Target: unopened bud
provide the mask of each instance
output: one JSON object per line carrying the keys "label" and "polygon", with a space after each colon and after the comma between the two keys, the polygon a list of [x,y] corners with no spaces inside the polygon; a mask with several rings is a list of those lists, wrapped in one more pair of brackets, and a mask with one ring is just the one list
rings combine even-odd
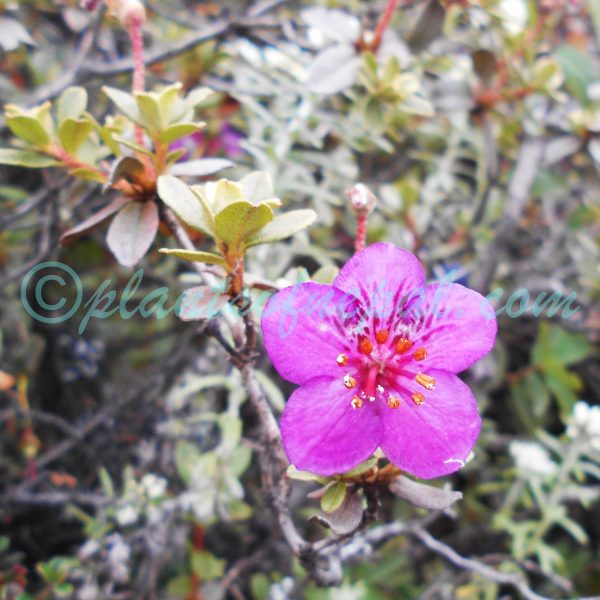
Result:
{"label": "unopened bud", "polygon": [[361,183],[358,183],[348,190],[347,194],[353,209],[358,214],[368,215],[374,210],[377,201],[375,196],[371,190],[365,185]]}
{"label": "unopened bud", "polygon": [[146,13],[144,5],[140,0],[107,0],[112,13],[114,14],[124,28],[128,30],[134,25],[140,25],[144,23],[146,19]]}

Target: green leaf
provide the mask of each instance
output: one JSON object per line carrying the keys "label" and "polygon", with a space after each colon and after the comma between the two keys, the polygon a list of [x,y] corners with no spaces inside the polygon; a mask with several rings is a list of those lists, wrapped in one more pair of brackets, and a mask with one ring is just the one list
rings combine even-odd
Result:
{"label": "green leaf", "polygon": [[234,477],[239,478],[246,470],[251,462],[252,452],[250,448],[246,446],[240,445],[234,449],[229,458],[228,466],[231,473]]}
{"label": "green leaf", "polygon": [[10,116],[7,109],[6,122],[7,125],[15,135],[29,144],[39,148],[44,148],[50,143],[50,136],[40,121],[35,118],[21,114]]}
{"label": "green leaf", "polygon": [[227,506],[228,517],[232,520],[238,521],[248,519],[252,514],[253,510],[248,504],[243,501],[239,500],[234,500],[229,502]]}
{"label": "green leaf", "polygon": [[590,105],[587,89],[597,78],[598,67],[593,59],[587,54],[569,45],[561,45],[553,54],[553,58],[555,58],[561,67],[565,77],[565,85],[568,91],[572,94],[584,105]]}
{"label": "green leaf", "polygon": [[73,585],[67,582],[55,585],[53,591],[56,596],[60,598],[66,598],[70,597],[73,592]]}
{"label": "green leaf", "polygon": [[207,198],[211,201],[215,214],[218,214],[231,204],[245,200],[241,185],[223,178],[215,182],[208,182],[205,187]]}
{"label": "green leaf", "polygon": [[267,203],[271,208],[281,206],[281,201],[274,196],[274,189],[272,179],[269,173],[265,171],[255,171],[246,175],[238,182],[241,187],[243,199],[255,205],[262,203]]}
{"label": "green leaf", "polygon": [[558,326],[544,321],[540,323],[540,325],[538,337],[532,351],[532,355],[533,363],[545,371],[552,371],[555,364],[569,365],[574,364],[588,357],[592,351],[592,347],[587,340],[584,335],[570,333]]}
{"label": "green leaf", "polygon": [[560,408],[562,419],[566,420],[571,413],[574,406],[578,399],[577,395],[573,391],[569,386],[565,384],[563,380],[556,376],[556,372],[551,374],[546,374],[544,378],[547,386],[555,397]]}
{"label": "green leaf", "polygon": [[180,92],[183,86],[181,82],[177,82],[165,87],[157,94],[155,94],[158,104],[167,124],[172,123],[171,118],[174,107],[179,97]]}
{"label": "green leaf", "polygon": [[297,469],[294,465],[290,465],[286,472],[287,477],[291,479],[299,481],[312,482],[321,482],[326,483],[327,479],[315,474],[305,471],[301,471]]}
{"label": "green leaf", "polygon": [[112,137],[114,141],[127,147],[135,151],[136,152],[144,154],[152,157],[154,156],[153,152],[149,149],[144,147],[137,144],[131,140],[116,135]]}
{"label": "green leaf", "polygon": [[99,478],[103,493],[109,498],[114,498],[115,494],[114,488],[113,484],[112,479],[108,471],[105,467],[101,467],[99,471]]}
{"label": "green leaf", "polygon": [[72,155],[76,155],[77,151],[86,140],[94,128],[93,123],[85,119],[75,119],[68,117],[60,124],[58,135],[62,145],[67,152]]}
{"label": "green leaf", "polygon": [[266,205],[253,206],[250,202],[241,201],[231,204],[221,211],[215,218],[216,229],[215,229],[217,241],[227,246],[227,248],[238,249],[242,247],[246,240],[250,238],[273,220],[273,214],[271,209]]}
{"label": "green leaf", "polygon": [[192,228],[203,232],[213,237],[215,230],[215,220],[203,196],[199,190],[192,189],[179,179],[173,176],[168,175],[164,175],[158,178],[158,194],[162,201],[173,210],[178,217]]}
{"label": "green leaf", "polygon": [[336,482],[327,489],[320,501],[321,509],[326,513],[332,513],[341,506],[344,501],[346,495],[347,487],[346,483],[342,482]]}
{"label": "green leaf", "polygon": [[197,447],[193,444],[189,442],[180,442],[176,444],[175,453],[175,464],[180,477],[187,483],[190,479],[193,471],[200,459],[201,455]]}
{"label": "green leaf", "polygon": [[171,122],[176,122],[194,111],[194,109],[211,95],[215,92],[207,87],[201,87],[193,90],[183,99],[178,99],[173,109]]}
{"label": "green leaf", "polygon": [[200,125],[193,123],[180,123],[168,127],[160,134],[159,139],[163,144],[170,144],[175,141],[184,137],[194,134],[202,129]]}
{"label": "green leaf", "polygon": [[107,86],[103,86],[102,90],[121,111],[124,114],[131,120],[137,123],[140,123],[140,117],[136,100],[134,96],[121,90]]}
{"label": "green leaf", "polygon": [[263,229],[247,240],[246,247],[249,248],[261,244],[276,242],[291,236],[312,224],[317,219],[317,213],[310,209],[303,209],[285,213],[276,217],[267,225]]}
{"label": "green leaf", "polygon": [[50,157],[30,151],[6,148],[0,148],[0,164],[19,166],[33,168],[42,168],[60,165],[60,162]]}
{"label": "green leaf", "polygon": [[169,580],[167,584],[167,591],[169,595],[182,599],[188,596],[192,588],[192,582],[191,578],[187,575],[180,575]]}
{"label": "green leaf", "polygon": [[173,249],[161,248],[158,252],[168,255],[172,255],[187,261],[194,262],[198,262],[208,264],[214,264],[223,265],[225,261],[221,256],[213,253],[201,251],[191,251],[183,249]]}
{"label": "green leaf", "polygon": [[154,94],[148,93],[136,93],[135,98],[140,119],[140,123],[152,138],[158,137],[162,131],[166,128],[166,123],[159,104]]}
{"label": "green leaf", "polygon": [[377,465],[378,461],[377,457],[373,457],[361,463],[353,469],[343,474],[344,478],[352,478],[357,477],[365,473]]}
{"label": "green leaf", "polygon": [[204,581],[218,579],[224,575],[225,567],[225,560],[218,558],[211,553],[205,550],[193,551],[191,559],[191,568],[194,574]]}
{"label": "green leaf", "polygon": [[69,118],[74,119],[79,119],[87,107],[88,97],[86,90],[81,87],[74,86],[66,89],[59,97],[56,104],[56,116],[58,124],[61,125],[65,119]]}
{"label": "green leaf", "polygon": [[535,372],[529,372],[525,378],[524,383],[529,400],[527,404],[534,418],[539,421],[539,420],[546,415],[549,407],[550,398],[548,390],[541,376]]}

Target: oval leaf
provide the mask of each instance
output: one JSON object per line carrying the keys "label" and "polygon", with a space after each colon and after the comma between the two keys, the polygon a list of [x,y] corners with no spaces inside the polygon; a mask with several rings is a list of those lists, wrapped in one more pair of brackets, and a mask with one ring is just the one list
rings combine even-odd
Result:
{"label": "oval leaf", "polygon": [[158,178],[158,194],[162,201],[173,210],[179,218],[191,227],[212,236],[215,230],[214,218],[200,192],[191,190],[182,180],[170,175],[165,175]]}
{"label": "oval leaf", "polygon": [[58,134],[62,145],[69,154],[75,155],[77,151],[86,140],[94,128],[93,122],[83,119],[66,118],[60,126]]}
{"label": "oval leaf", "polygon": [[158,251],[163,254],[175,256],[191,262],[199,262],[207,264],[224,264],[224,261],[222,257],[214,253],[199,251],[193,251],[182,249],[172,249],[162,248]]}
{"label": "oval leaf", "polygon": [[308,85],[310,91],[319,94],[335,94],[348,88],[354,84],[357,78],[360,61],[352,45],[341,44],[324,49],[318,54],[309,68]]}
{"label": "oval leaf", "polygon": [[101,224],[126,205],[130,200],[124,197],[119,197],[112,201],[112,202],[95,213],[90,217],[76,226],[63,233],[60,239],[60,245],[66,245],[76,240],[90,230]]}
{"label": "oval leaf", "polygon": [[445,510],[462,498],[462,493],[455,491],[435,487],[425,484],[416,482],[404,476],[397,476],[390,484],[389,489],[396,495],[402,498],[414,506],[430,510]]}
{"label": "oval leaf", "polygon": [[225,294],[217,292],[209,286],[205,285],[201,285],[189,289],[184,292],[179,300],[176,312],[177,316],[183,321],[193,321],[211,319],[217,316],[229,301],[229,297]]}
{"label": "oval leaf", "polygon": [[336,482],[326,490],[320,501],[321,509],[326,513],[331,513],[337,510],[342,504],[346,496],[347,486],[344,482]]}
{"label": "oval leaf", "polygon": [[217,240],[225,244],[231,248],[239,248],[246,240],[254,235],[266,225],[273,220],[273,214],[271,209],[265,204],[254,206],[248,202],[242,201],[231,204],[222,210],[215,218]]}
{"label": "oval leaf", "polygon": [[226,168],[233,166],[234,163],[227,159],[215,158],[207,158],[174,164],[169,170],[169,174],[179,176],[196,176],[200,177],[212,174]]}
{"label": "oval leaf", "polygon": [[349,490],[346,494],[343,502],[337,509],[320,518],[321,522],[326,525],[337,535],[348,535],[357,529],[362,524],[364,510],[361,495],[357,490]]}
{"label": "oval leaf", "polygon": [[86,109],[88,100],[88,96],[86,90],[81,87],[74,86],[66,89],[61,95],[57,101],[56,108],[56,115],[58,123],[61,124],[66,118],[78,119]]}
{"label": "oval leaf", "polygon": [[291,236],[312,224],[317,219],[317,213],[310,209],[303,209],[301,210],[291,211],[275,218],[259,232],[246,241],[246,247],[249,248],[261,244],[276,242]]}
{"label": "oval leaf", "polygon": [[158,206],[153,202],[147,202],[143,204],[133,201],[123,208],[117,215],[111,224],[107,237],[108,246],[120,264],[127,267],[131,267],[140,261],[150,247],[156,235],[159,225]]}
{"label": "oval leaf", "polygon": [[55,166],[61,163],[51,158],[31,151],[5,148],[0,148],[0,164],[19,166],[33,168],[41,168]]}

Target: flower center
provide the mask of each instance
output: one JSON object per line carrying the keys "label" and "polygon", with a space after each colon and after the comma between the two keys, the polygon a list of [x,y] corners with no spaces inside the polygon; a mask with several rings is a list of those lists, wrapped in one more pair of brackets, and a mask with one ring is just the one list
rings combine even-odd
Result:
{"label": "flower center", "polygon": [[[355,409],[360,409],[368,402],[374,402],[379,398],[391,409],[397,409],[403,400],[410,400],[417,406],[423,405],[427,396],[420,392],[412,392],[402,387],[398,380],[400,376],[411,378],[425,390],[430,391],[435,388],[435,378],[415,368],[416,364],[427,358],[427,352],[425,347],[413,348],[414,342],[407,337],[399,335],[392,336],[386,328],[375,332],[373,339],[364,335],[358,336],[356,352],[340,353],[336,359],[337,366],[346,368],[343,377],[344,386],[348,389],[355,389],[356,392],[351,401],[351,406]],[[393,395],[389,390],[397,390]]]}

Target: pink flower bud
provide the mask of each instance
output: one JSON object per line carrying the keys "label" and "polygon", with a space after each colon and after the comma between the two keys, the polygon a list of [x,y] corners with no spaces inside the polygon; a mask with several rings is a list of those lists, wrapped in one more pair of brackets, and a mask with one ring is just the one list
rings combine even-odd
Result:
{"label": "pink flower bud", "polygon": [[117,18],[123,27],[128,30],[134,25],[140,25],[144,23],[146,19],[146,12],[143,3],[139,0],[113,0],[109,3]]}
{"label": "pink flower bud", "polygon": [[352,207],[356,213],[367,215],[371,213],[375,207],[377,201],[375,196],[367,186],[361,183],[358,183],[348,190],[347,194]]}

